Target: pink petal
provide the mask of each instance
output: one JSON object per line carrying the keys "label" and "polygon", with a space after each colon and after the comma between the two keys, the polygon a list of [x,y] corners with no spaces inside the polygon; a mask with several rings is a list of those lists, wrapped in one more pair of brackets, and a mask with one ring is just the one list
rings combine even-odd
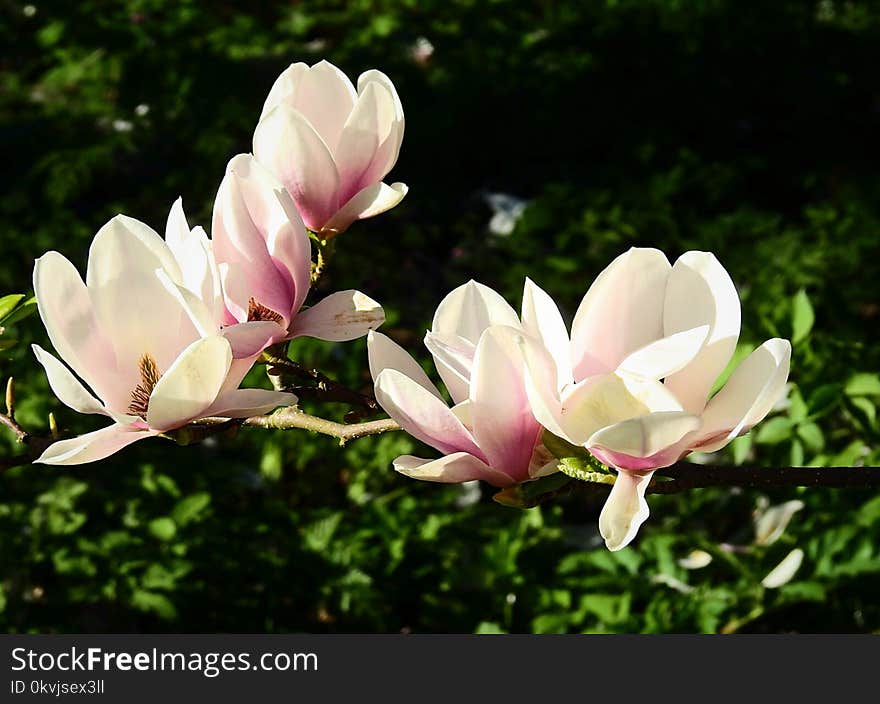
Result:
{"label": "pink petal", "polygon": [[476,347],[473,343],[461,337],[451,334],[434,333],[429,331],[424,338],[424,344],[433,357],[435,365],[450,395],[456,404],[468,398],[471,372]]}
{"label": "pink petal", "polygon": [[572,325],[571,341],[575,380],[581,380],[593,375],[613,371],[628,355],[663,336],[663,301],[667,278],[671,268],[664,254],[656,249],[632,248],[612,262],[596,279],[581,302]]}
{"label": "pink petal", "polygon": [[308,336],[330,341],[348,341],[364,336],[370,331],[380,326],[385,320],[384,311],[378,303],[362,293],[352,290],[333,293],[315,305],[299,313],[290,328],[290,337]]}
{"label": "pink petal", "polygon": [[213,404],[202,413],[203,417],[246,418],[265,414],[280,406],[292,406],[297,402],[297,398],[294,394],[261,389],[237,389],[218,396]]}
{"label": "pink petal", "polygon": [[286,337],[286,331],[279,325],[272,321],[253,321],[224,327],[219,333],[230,342],[233,359],[243,359],[257,355],[271,345],[282,340]]}
{"label": "pink petal", "polygon": [[368,360],[371,376],[375,381],[384,369],[395,369],[411,379],[440,399],[441,395],[420,365],[402,348],[385,335],[381,333],[370,331],[367,337]]}
{"label": "pink petal", "polygon": [[515,482],[509,476],[501,472],[496,471],[474,456],[464,452],[450,454],[435,460],[427,460],[408,455],[399,457],[393,461],[393,468],[400,473],[412,478],[421,480],[445,483],[459,483],[476,480],[481,480],[498,487],[512,486]]}
{"label": "pink petal", "polygon": [[321,231],[325,233],[340,233],[345,231],[354,221],[369,218],[382,213],[397,205],[408,192],[408,188],[405,184],[397,182],[389,186],[381,182],[368,185],[351,197],[333,216],[323,227]]}
{"label": "pink petal", "polygon": [[701,426],[700,418],[684,412],[666,411],[628,419],[600,429],[591,436],[585,445],[591,453],[605,463],[618,469],[639,470],[651,470],[674,464],[682,456],[687,437],[696,432]]}
{"label": "pink petal", "polygon": [[385,369],[376,380],[375,387],[376,399],[385,411],[409,434],[445,454],[449,454],[461,451],[472,454],[480,459],[485,461],[485,456],[475,444],[471,434],[445,403],[419,384],[397,370]]}
{"label": "pink petal", "polygon": [[49,446],[35,462],[52,465],[76,465],[102,460],[136,441],[156,435],[157,431],[133,428],[132,426],[114,424],[108,427],[77,437],[59,441]]}
{"label": "pink petal", "polygon": [[484,332],[476,349],[470,391],[472,430],[475,440],[485,455],[490,466],[507,474],[517,481],[527,481],[530,460],[541,430],[531,411],[523,380],[524,374],[522,356],[516,342],[516,336],[521,335],[518,330],[501,326],[492,326]]}
{"label": "pink petal", "polygon": [[520,326],[519,318],[514,310],[499,294],[489,287],[472,280],[453,290],[441,301],[434,315],[431,332],[445,335],[457,335],[476,345],[485,329],[492,325],[505,325],[516,328]]}
{"label": "pink petal", "polygon": [[254,133],[253,146],[255,158],[279,179],[293,199],[304,222],[308,228],[318,233],[339,208],[339,177],[334,159],[327,145],[302,113],[281,103],[270,111],[259,123]]}

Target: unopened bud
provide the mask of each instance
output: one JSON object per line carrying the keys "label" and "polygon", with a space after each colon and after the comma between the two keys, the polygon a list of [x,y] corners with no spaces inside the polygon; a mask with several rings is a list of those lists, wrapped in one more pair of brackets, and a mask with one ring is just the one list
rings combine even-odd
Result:
{"label": "unopened bud", "polygon": [[10,377],[7,383],[5,400],[6,404],[7,415],[12,419],[14,415],[15,398],[14,393],[14,381],[13,377]]}
{"label": "unopened bud", "polygon": [[58,435],[58,428],[54,413],[50,412],[48,417],[49,427],[50,433],[53,439],[57,439]]}

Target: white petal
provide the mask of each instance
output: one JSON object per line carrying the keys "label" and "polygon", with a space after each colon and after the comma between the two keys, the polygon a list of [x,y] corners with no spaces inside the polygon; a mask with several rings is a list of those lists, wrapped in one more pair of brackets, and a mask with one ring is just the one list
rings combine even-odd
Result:
{"label": "white petal", "polygon": [[699,450],[711,453],[723,447],[732,439],[746,432],[763,419],[785,391],[785,383],[788,376],[791,351],[790,343],[786,340],[776,338],[766,341],[738,366],[723,387],[709,402],[703,415],[701,438],[712,441],[699,444]]}
{"label": "white petal", "polygon": [[432,355],[437,369],[448,391],[454,402],[458,403],[468,398],[471,371],[476,347],[473,343],[459,336],[450,334],[440,334],[428,331],[425,336],[424,344]]}
{"label": "white petal", "polygon": [[628,355],[663,336],[663,301],[667,278],[671,268],[664,254],[657,249],[632,248],[619,256],[598,276],[585,295],[574,318],[571,335],[572,355],[575,380],[582,380],[591,375],[613,371]]}
{"label": "white petal", "polygon": [[598,430],[589,439],[585,445],[601,460],[619,469],[648,470],[671,465],[678,460],[682,453],[680,442],[688,435],[699,429],[701,422],[699,417],[682,412],[668,411],[654,413],[622,421]]}
{"label": "white petal", "polygon": [[280,406],[293,406],[297,401],[295,394],[261,389],[237,389],[218,396],[215,402],[203,413],[203,417],[246,418],[265,414]]}
{"label": "white petal", "polygon": [[531,411],[524,385],[523,359],[516,340],[522,334],[519,330],[502,326],[493,326],[484,331],[476,350],[470,392],[470,411],[472,432],[477,443],[486,456],[489,465],[519,481],[528,480],[529,463],[541,430]]}
{"label": "white petal", "polygon": [[[297,62],[292,64],[280,74],[272,86],[263,106],[260,118],[261,119],[276,106],[284,102],[293,102],[298,84],[304,74],[309,70],[309,66],[302,62]],[[354,100],[353,96],[352,105]]]}
{"label": "white petal", "polygon": [[416,382],[438,398],[442,398],[439,391],[419,364],[401,347],[384,334],[370,331],[367,337],[368,360],[371,376],[375,381],[384,369],[395,369]]}
{"label": "white petal", "polygon": [[166,290],[178,303],[185,312],[200,336],[209,336],[217,333],[220,326],[220,321],[216,319],[214,314],[203,299],[199,298],[194,292],[189,289],[174,283],[163,269],[157,269],[155,274]]}
{"label": "white petal", "polygon": [[342,132],[342,127],[354,107],[357,96],[351,82],[345,74],[328,61],[320,61],[300,74],[293,91],[288,94],[284,102],[301,113],[311,124],[334,154]]}
{"label": "white petal", "polygon": [[103,459],[139,440],[156,435],[157,431],[135,428],[126,425],[114,424],[108,427],[83,435],[53,443],[33,462],[52,465],[75,465],[87,463]]}
{"label": "white petal", "polygon": [[727,365],[735,349],[740,330],[740,301],[734,285],[728,273],[711,253],[692,251],[681,256],[674,265],[667,284],[664,308],[664,330],[667,335],[704,325],[711,326],[703,348],[695,358],[680,371],[666,379],[665,383],[678,397],[687,411],[694,413],[702,412],[715,381]]}
{"label": "white petal", "polygon": [[442,300],[435,313],[431,329],[433,333],[458,335],[476,345],[484,330],[491,325],[505,325],[513,327],[520,327],[520,323],[515,311],[499,294],[489,287],[472,280],[453,290]]}
{"label": "white petal", "polygon": [[93,396],[59,360],[34,343],[32,349],[40,364],[44,367],[50,387],[55,395],[66,405],[79,413],[109,415],[107,410],[100,401]]}
{"label": "white petal", "polygon": [[510,477],[503,473],[494,470],[474,456],[464,452],[450,454],[435,460],[427,460],[411,456],[401,456],[394,460],[393,465],[394,469],[400,473],[412,478],[421,480],[445,483],[461,483],[474,480],[482,480],[499,487],[509,486],[513,483]]}
{"label": "white petal", "polygon": [[601,512],[599,520],[599,530],[609,550],[616,551],[626,547],[635,537],[640,526],[649,517],[649,508],[644,496],[651,479],[652,473],[633,473],[619,470],[616,480]]}
{"label": "white petal", "polygon": [[769,573],[765,576],[761,583],[766,589],[775,589],[783,586],[792,580],[797,572],[800,568],[804,558],[804,554],[803,550],[799,548],[795,548]]}
{"label": "white petal", "polygon": [[279,179],[295,202],[305,224],[314,231],[319,231],[339,208],[339,177],[333,157],[327,145],[304,116],[300,112],[280,103],[259,122],[254,134],[253,147],[255,158]]}
{"label": "white petal", "polygon": [[239,324],[234,324],[221,329],[220,334],[229,341],[234,359],[244,359],[257,355],[272,344],[283,340],[286,336],[286,331],[273,321],[252,321]]}
{"label": "white petal", "polygon": [[683,568],[689,570],[694,570],[701,569],[709,565],[713,560],[712,555],[709,553],[703,550],[696,549],[691,551],[687,556],[678,560],[678,564]]}
{"label": "white petal", "polygon": [[387,141],[392,143],[394,148],[389,151],[389,159],[388,172],[393,167],[397,160],[405,129],[405,120],[401,101],[392,82],[385,74],[378,70],[372,69],[361,74],[358,79],[358,92],[362,93],[369,82],[380,82],[391,94],[394,100],[396,129],[392,132]]}
{"label": "white petal", "polygon": [[54,347],[61,357],[105,402],[112,403],[123,391],[116,374],[117,364],[113,346],[101,328],[96,315],[89,292],[74,266],[59,253],[50,251],[36,261],[34,270],[33,281],[39,313]]}
{"label": "white petal", "polygon": [[801,500],[792,500],[769,508],[760,515],[755,524],[755,545],[771,545],[779,539],[787,527],[795,513],[803,509],[805,505]]}
{"label": "white petal", "polygon": [[181,270],[171,251],[161,237],[152,228],[133,218],[121,214],[114,217],[99,230],[90,246],[86,282],[90,290],[98,288],[128,272],[137,269],[142,272],[152,274],[156,269],[163,268],[176,283],[183,283]]}
{"label": "white petal", "polygon": [[420,385],[397,370],[385,369],[376,380],[375,387],[376,399],[385,411],[409,434],[445,454],[455,453],[460,451],[472,454],[485,461],[485,457],[474,442],[471,434],[446,404]]}
{"label": "white petal", "polygon": [[340,233],[345,231],[354,221],[369,218],[382,213],[396,206],[408,192],[408,188],[404,183],[396,182],[389,185],[381,182],[366,186],[349,199],[333,216],[323,227],[322,232],[329,233]]}
{"label": "white petal", "polygon": [[675,333],[651,343],[627,356],[618,367],[618,371],[656,380],[662,379],[688,365],[701,352],[709,330],[708,324],[693,329]]}
{"label": "white petal", "polygon": [[315,305],[301,312],[296,316],[290,329],[292,337],[308,336],[330,341],[348,341],[364,336],[370,331],[380,326],[385,320],[384,311],[378,303],[362,293],[352,290],[333,293]]}
{"label": "white petal", "polygon": [[146,420],[151,429],[164,430],[182,426],[189,421],[200,416],[215,400],[226,378],[232,362],[232,352],[229,342],[220,335],[198,340],[185,349],[166,372],[161,376],[150,397]]}
{"label": "white petal", "polygon": [[526,333],[535,337],[541,342],[555,360],[558,374],[557,386],[560,388],[573,381],[571,364],[570,341],[566,327],[558,308],[550,296],[527,277],[524,288],[522,311],[522,325]]}
{"label": "white petal", "polygon": [[382,180],[390,168],[387,163],[389,159],[389,154],[378,155],[379,147],[390,138],[395,130],[396,108],[393,95],[385,86],[376,81],[370,81],[365,86],[343,128],[338,147],[334,153],[340,180],[339,203],[344,203],[365,187]]}
{"label": "white petal", "polygon": [[[556,362],[544,346],[535,339],[524,334],[514,339],[524,359],[524,377],[526,390],[532,412],[539,423],[551,433],[572,443],[579,444],[579,439],[568,434],[568,425],[562,413],[562,403],[558,386],[558,373]],[[585,440],[589,434],[584,434],[580,441]],[[575,436],[579,436],[575,428]]]}

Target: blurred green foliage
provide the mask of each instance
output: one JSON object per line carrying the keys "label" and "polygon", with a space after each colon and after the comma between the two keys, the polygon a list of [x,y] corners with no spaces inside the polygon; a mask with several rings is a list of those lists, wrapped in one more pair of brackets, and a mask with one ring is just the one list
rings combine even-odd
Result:
{"label": "blurred green foliage", "polygon": [[[264,98],[276,75],[292,61],[330,60],[351,75],[377,66],[393,77],[407,114],[407,134],[394,177],[412,188],[404,203],[386,215],[356,225],[342,237],[322,289],[359,288],[386,304],[387,332],[415,353],[435,306],[447,291],[471,277],[497,287],[517,305],[526,274],[545,287],[570,315],[595,274],[632,244],[658,246],[672,258],[692,247],[716,252],[740,288],[744,310],[740,356],[771,335],[794,340],[790,399],[760,429],[734,443],[720,459],[732,462],[834,465],[879,464],[880,266],[877,149],[880,130],[880,9],[866,1],[576,0],[373,0],[252,3],[141,0],[26,3],[6,0],[0,6],[0,143],[4,157],[0,195],[0,292],[28,294],[33,258],[56,248],[82,268],[91,236],[112,215],[122,211],[161,229],[172,200],[182,194],[191,223],[209,224],[212,198],[230,156],[246,150]],[[880,497],[863,490],[703,491],[650,498],[652,516],[632,548],[607,553],[595,528],[602,497],[580,496],[520,511],[493,503],[488,487],[430,485],[396,476],[389,464],[398,453],[431,453],[399,433],[361,440],[341,449],[327,438],[254,429],[182,449],[155,439],[134,446],[105,462],[73,468],[19,467],[0,474],[0,625],[5,631],[459,631],[498,632],[879,631],[880,619]],[[73,414],[52,397],[27,343],[49,344],[36,316],[7,325],[3,335],[21,342],[2,351],[0,372],[17,377],[19,421],[43,433],[50,409],[67,432],[95,429],[101,422]],[[370,388],[362,341],[341,346],[297,341],[293,354],[356,388]],[[509,236],[490,233],[486,193],[499,191],[530,201]],[[762,578],[797,546],[806,556],[794,578],[779,590],[762,587]],[[786,528],[767,539],[768,505],[802,501]],[[340,419],[345,408],[323,408]]]}

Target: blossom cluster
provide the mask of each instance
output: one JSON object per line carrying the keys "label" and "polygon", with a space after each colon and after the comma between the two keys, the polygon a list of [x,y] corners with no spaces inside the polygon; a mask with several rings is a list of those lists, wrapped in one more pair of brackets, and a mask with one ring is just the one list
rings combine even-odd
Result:
{"label": "blossom cluster", "polygon": [[730,371],[740,331],[740,300],[730,275],[710,252],[689,251],[672,263],[657,249],[635,247],[617,257],[589,286],[569,329],[552,297],[527,278],[519,314],[493,289],[472,280],[451,292],[440,302],[424,340],[445,388],[445,396],[414,358],[377,329],[385,319],[380,305],[358,290],[338,291],[306,307],[312,281],[312,246],[345,231],[354,221],[379,214],[399,203],[408,190],[404,184],[382,182],[398,159],[404,130],[403,106],[391,81],[378,70],[363,72],[355,86],[336,67],[322,61],[316,65],[294,64],[280,75],[268,95],[253,136],[253,153],[232,157],[214,200],[210,239],[201,227],[190,228],[179,197],[170,209],[163,237],[142,222],[119,214],[98,231],[91,246],[85,281],[64,256],[51,251],[37,260],[33,278],[41,317],[61,361],[38,346],[33,347],[58,398],[77,412],[106,415],[113,424],[98,431],[53,443],[37,461],[52,464],[75,464],[99,460],[137,440],[165,433],[207,417],[246,418],[296,403],[296,396],[283,390],[241,389],[241,381],[267,348],[304,335],[339,342],[368,335],[368,359],[378,403],[408,434],[439,451],[441,458],[397,457],[393,468],[412,478],[441,482],[483,481],[507,488],[560,470],[552,439],[575,446],[618,473],[598,523],[609,550],[629,544],[649,513],[644,496],[653,473],[696,451],[715,452],[762,420],[785,392],[791,349],[787,340],[769,339]]}
{"label": "blossom cluster", "polygon": [[395,164],[403,135],[403,112],[391,80],[376,70],[360,75],[357,91],[346,76],[326,61],[312,67],[296,63],[281,74],[269,94],[254,133],[253,153],[232,157],[214,200],[211,237],[200,227],[190,228],[178,197],[168,215],[164,239],[145,223],[118,214],[98,231],[90,247],[85,283],[71,262],[54,250],[37,259],[33,280],[40,314],[53,345],[67,365],[35,344],[34,353],[45,368],[51,388],[61,401],[78,412],[106,415],[113,424],[83,436],[54,442],[36,461],[51,464],[77,464],[102,459],[135,441],[172,430],[206,417],[239,418],[261,414],[297,401],[289,392],[238,388],[265,348],[304,335],[337,342],[359,338],[385,321],[382,306],[354,289],[336,292],[309,307],[304,306],[311,287],[312,236],[321,241],[345,230],[352,222],[393,207],[407,192],[403,184],[386,185],[380,181]]}

